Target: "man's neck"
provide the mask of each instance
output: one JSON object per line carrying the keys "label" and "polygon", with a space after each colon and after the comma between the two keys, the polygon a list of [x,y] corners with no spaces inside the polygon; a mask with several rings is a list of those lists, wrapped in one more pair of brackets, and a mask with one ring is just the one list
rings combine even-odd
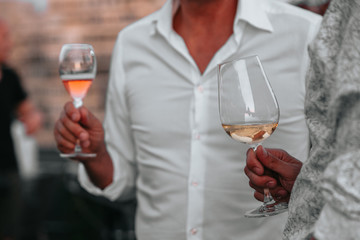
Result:
{"label": "man's neck", "polygon": [[[175,15],[174,19],[180,21],[180,24],[186,26],[190,26],[190,29],[198,28],[207,31],[214,31],[214,24],[217,26],[222,26],[222,28],[229,26],[232,28],[232,26],[236,12],[237,0],[180,0],[180,7]],[[176,23],[178,22],[174,21],[174,28]]]}
{"label": "man's neck", "polygon": [[217,51],[227,40],[233,34],[233,24],[237,7],[237,0],[180,0],[180,5],[174,16],[173,26],[175,31],[184,39],[190,53],[197,64],[201,72],[203,72],[214,55]]}

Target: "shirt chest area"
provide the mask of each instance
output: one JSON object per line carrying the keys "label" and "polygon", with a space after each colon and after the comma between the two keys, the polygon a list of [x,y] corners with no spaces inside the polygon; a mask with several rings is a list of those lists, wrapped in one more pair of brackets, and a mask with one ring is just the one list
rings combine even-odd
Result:
{"label": "shirt chest area", "polygon": [[149,73],[146,71],[131,71],[127,73],[128,78],[126,95],[127,103],[129,107],[133,131],[140,136],[147,136],[160,141],[168,139],[170,135],[187,137],[191,136],[195,137],[201,132],[208,132],[212,129],[217,129],[222,130],[218,115],[217,80],[215,68],[210,74],[204,76],[197,73],[195,69],[188,68],[180,69],[171,69],[165,68]]}
{"label": "shirt chest area", "polygon": [[[231,59],[258,54],[262,60],[268,76],[279,102],[283,117],[288,118],[296,114],[302,114],[305,91],[303,69],[300,64],[302,60],[299,54],[284,54],[280,51],[274,52],[263,42],[270,37],[265,35],[255,39],[244,38],[240,48],[235,44],[233,37],[217,52],[205,73],[201,74],[179,39],[178,44],[172,45],[163,40],[151,41],[146,45],[142,45],[141,51],[131,43],[125,51],[126,59],[122,64],[126,81],[125,90],[120,92],[125,95],[131,121],[131,127],[135,136],[151,135],[154,139],[168,139],[168,134],[174,134],[174,136],[191,136],[198,134],[223,132],[219,118],[218,105],[218,95],[217,64]],[[294,52],[301,51],[294,47]],[[135,57],[141,54],[142,58]]]}
{"label": "shirt chest area", "polygon": [[[223,131],[220,122],[218,106],[218,91],[217,68],[205,75],[200,75],[195,69],[190,66],[182,68],[171,68],[167,66],[146,66],[137,65],[137,67],[126,72],[127,80],[125,94],[134,133],[151,134],[164,140],[163,134],[171,133],[175,136],[197,134],[192,132],[211,133],[215,131]],[[269,70],[270,80],[280,105],[283,117],[287,118],[303,112],[304,99],[305,91],[304,86],[304,82],[300,80],[301,74],[299,69],[293,72],[276,68],[276,63],[266,65]]]}

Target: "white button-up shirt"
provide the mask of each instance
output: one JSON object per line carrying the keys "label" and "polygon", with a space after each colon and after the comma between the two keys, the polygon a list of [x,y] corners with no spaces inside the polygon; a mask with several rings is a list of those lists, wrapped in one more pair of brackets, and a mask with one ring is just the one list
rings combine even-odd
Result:
{"label": "white button-up shirt", "polygon": [[314,38],[321,20],[320,16],[281,2],[263,0],[239,0],[236,18],[233,25],[233,34],[224,45],[214,56],[202,75],[182,39],[172,28],[173,2],[169,0],[160,10],[120,31],[114,50],[108,89],[105,122],[107,148],[114,162],[114,182],[103,191],[97,188],[90,182],[82,165],[79,170],[79,178],[82,185],[92,193],[106,196],[113,199],[135,192],[138,203],[136,218],[136,232],[138,240],[169,240],[198,239],[211,240],[244,239],[279,239],[285,222],[286,214],[266,219],[248,219],[243,216],[245,211],[260,205],[253,197],[253,191],[248,185],[248,180],[243,171],[248,146],[233,140],[224,131],[219,120],[217,86],[217,64],[238,57],[258,55],[262,61],[279,103],[281,114],[279,125],[274,134],[264,142],[264,146],[283,148],[296,157],[303,160],[308,156],[309,140],[304,113],[305,77],[308,61],[307,45]]}

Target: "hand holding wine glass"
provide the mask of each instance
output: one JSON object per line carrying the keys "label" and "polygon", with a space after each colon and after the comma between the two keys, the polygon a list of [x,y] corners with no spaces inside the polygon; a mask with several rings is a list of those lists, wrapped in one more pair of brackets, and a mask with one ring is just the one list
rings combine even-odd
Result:
{"label": "hand holding wine glass", "polygon": [[[76,108],[80,108],[83,104],[83,101],[82,101],[96,76],[96,60],[94,51],[92,46],[88,44],[65,44],[62,48],[60,53],[59,60],[59,71],[60,77],[66,89],[73,99],[73,103]],[[61,153],[60,156],[68,158],[73,157],[94,157],[97,155],[94,153],[84,153],[78,143],[75,148],[73,153]]]}
{"label": "hand holding wine glass", "polygon": [[[267,78],[258,56],[252,56],[220,64],[218,69],[219,105],[219,112],[222,125],[227,134],[235,140],[249,145],[255,150],[259,144],[270,136],[275,130],[278,125],[280,110],[275,95]],[[246,217],[262,217],[274,215],[281,213],[287,210],[287,203],[276,203],[271,196],[269,189],[264,189],[265,196],[263,205],[256,209],[250,211],[245,214]]]}
{"label": "hand holding wine glass", "polygon": [[84,155],[80,154],[75,157],[71,157],[82,163],[85,168],[90,179],[95,185],[101,189],[103,189],[111,183],[113,179],[113,174],[114,170],[111,158],[107,150],[104,138],[104,130],[102,124],[103,123],[85,107],[83,107],[76,109],[72,102],[67,102],[64,106],[59,118],[56,122],[54,128],[54,135],[58,149],[63,153],[73,153],[75,143],[77,139],[79,139],[82,147],[85,152],[96,153],[96,157],[92,158],[84,157]]}
{"label": "hand holding wine glass", "polygon": [[[246,164],[244,171],[250,181],[249,185],[255,190],[254,197],[260,201],[263,201],[264,197],[264,190],[262,190],[271,184],[272,192],[276,194],[278,200],[284,202],[284,201],[288,202],[290,197],[293,186],[302,167],[302,162],[281,149],[262,148],[262,146],[259,146],[256,152],[252,151],[247,152]],[[270,174],[265,173],[267,170]]]}

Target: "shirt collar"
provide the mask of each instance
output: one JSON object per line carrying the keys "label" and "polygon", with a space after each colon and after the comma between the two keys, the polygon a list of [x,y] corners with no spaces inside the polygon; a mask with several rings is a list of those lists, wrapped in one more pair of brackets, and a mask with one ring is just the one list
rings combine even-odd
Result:
{"label": "shirt collar", "polygon": [[167,0],[160,10],[159,11],[155,18],[154,17],[153,24],[154,28],[152,34],[154,34],[158,32],[168,38],[173,28],[172,29],[173,16],[179,6],[179,0]]}
{"label": "shirt collar", "polygon": [[[273,31],[273,27],[267,15],[265,1],[259,0],[238,0],[237,12],[234,23],[234,29],[235,39],[239,42],[242,34],[238,32],[240,31],[237,25],[241,22],[246,22],[251,25],[259,29],[271,32]],[[167,0],[154,19],[154,26],[153,33],[154,35],[157,31],[163,35],[168,38],[173,29],[172,24],[173,16],[178,8],[181,0]]]}
{"label": "shirt collar", "polygon": [[234,24],[234,28],[239,21],[244,21],[257,28],[267,31],[272,32],[273,28],[267,14],[266,9],[267,2],[261,0],[239,0],[238,5],[237,12]]}

